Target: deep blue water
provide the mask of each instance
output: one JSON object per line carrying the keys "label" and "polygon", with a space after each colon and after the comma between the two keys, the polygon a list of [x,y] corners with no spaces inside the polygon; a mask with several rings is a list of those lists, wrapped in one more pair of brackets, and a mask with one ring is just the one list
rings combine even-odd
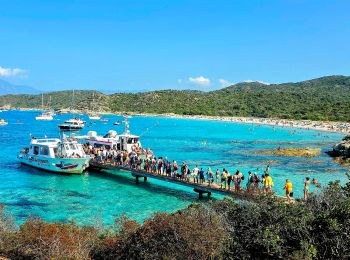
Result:
{"label": "deep blue water", "polygon": [[[153,180],[136,185],[133,178],[126,173],[118,171],[110,172],[88,172],[82,175],[61,176],[20,165],[17,159],[17,153],[30,142],[30,134],[36,137],[59,137],[58,124],[72,116],[68,115],[58,115],[55,120],[50,122],[36,121],[35,117],[39,112],[8,111],[0,113],[0,117],[9,121],[9,125],[0,127],[0,204],[4,204],[9,212],[13,214],[18,224],[31,216],[38,216],[48,221],[74,221],[80,224],[112,224],[115,218],[123,213],[132,218],[141,221],[158,211],[172,212],[185,207],[197,199],[197,195],[189,188]],[[295,196],[302,196],[303,183],[306,176],[315,177],[323,184],[338,179],[345,183],[347,169],[334,163],[324,152],[343,137],[339,134],[277,127],[208,121],[151,117],[134,117],[129,120],[131,132],[140,135],[143,146],[152,148],[157,155],[167,156],[180,162],[184,160],[193,166],[197,164],[205,169],[209,166],[213,169],[226,167],[232,172],[239,169],[246,174],[250,170],[262,174],[269,160],[271,164],[271,172],[275,185],[274,190],[282,196],[284,180],[288,177],[293,183]],[[277,157],[253,154],[259,149],[280,147],[318,147],[322,149],[321,155],[312,159],[285,157]],[[87,126],[80,134],[84,134],[91,129],[103,134],[112,129],[122,132],[124,126],[112,126],[114,121],[122,119],[118,116],[106,115],[111,120],[107,123],[99,122]]]}

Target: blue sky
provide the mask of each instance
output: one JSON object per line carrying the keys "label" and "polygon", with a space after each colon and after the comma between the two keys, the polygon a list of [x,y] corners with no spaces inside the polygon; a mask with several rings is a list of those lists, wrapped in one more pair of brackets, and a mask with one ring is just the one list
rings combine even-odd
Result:
{"label": "blue sky", "polygon": [[138,91],[160,89],[195,89],[208,90],[217,89],[228,84],[246,80],[256,80],[273,83],[297,81],[333,74],[350,75],[350,1],[296,0],[285,1],[229,0],[142,0],[134,1],[120,0],[110,1],[98,0],[70,1],[0,0],[0,78],[18,84],[29,85],[46,91],[69,89],[99,89],[113,91]]}

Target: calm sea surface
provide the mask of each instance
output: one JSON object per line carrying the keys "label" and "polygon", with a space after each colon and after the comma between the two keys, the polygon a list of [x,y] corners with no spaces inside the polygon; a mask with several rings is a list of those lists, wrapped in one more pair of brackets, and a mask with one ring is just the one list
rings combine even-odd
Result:
{"label": "calm sea surface", "polygon": [[[0,201],[15,218],[18,224],[31,216],[38,216],[48,221],[74,221],[80,224],[89,224],[102,223],[106,225],[113,223],[114,219],[124,213],[131,218],[141,221],[158,211],[172,212],[185,207],[198,198],[189,188],[153,180],[137,185],[129,175],[120,171],[108,172],[88,172],[82,175],[61,176],[21,165],[17,160],[17,153],[25,146],[29,144],[31,134],[36,137],[59,137],[58,124],[72,116],[59,114],[52,122],[36,121],[35,117],[39,112],[8,111],[0,113],[0,117],[9,121],[9,125],[0,127]],[[196,164],[205,169],[209,166],[213,169],[226,167],[231,173],[239,169],[246,175],[249,170],[262,174],[269,160],[271,164],[271,172],[275,185],[274,190],[279,194],[283,195],[283,185],[286,178],[292,179],[295,196],[302,196],[303,182],[306,176],[315,177],[323,184],[338,179],[345,183],[347,169],[334,163],[324,152],[344,136],[340,134],[276,127],[220,122],[150,117],[134,117],[130,119],[131,132],[141,136],[143,147],[151,147],[157,155],[167,156],[180,162],[184,160],[192,166]],[[312,159],[270,156],[254,154],[257,149],[274,148],[280,147],[318,147],[322,149],[321,155]],[[113,126],[113,122],[122,118],[108,115],[109,123],[97,122],[89,125],[80,134],[85,134],[91,129],[103,134],[112,129],[122,132],[123,126]],[[87,120],[87,116],[81,116]]]}

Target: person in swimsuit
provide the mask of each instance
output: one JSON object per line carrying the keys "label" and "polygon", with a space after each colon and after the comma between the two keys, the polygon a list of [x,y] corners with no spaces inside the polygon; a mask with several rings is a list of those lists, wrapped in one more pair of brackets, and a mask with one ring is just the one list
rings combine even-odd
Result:
{"label": "person in swimsuit", "polygon": [[304,185],[304,200],[308,200],[307,199],[309,195],[310,179],[309,177],[306,177]]}

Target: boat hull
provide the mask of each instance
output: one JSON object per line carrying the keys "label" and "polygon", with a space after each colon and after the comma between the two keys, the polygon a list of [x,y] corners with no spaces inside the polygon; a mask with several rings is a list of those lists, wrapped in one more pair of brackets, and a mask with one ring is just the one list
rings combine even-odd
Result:
{"label": "boat hull", "polygon": [[57,173],[74,174],[80,174],[89,166],[89,162],[90,158],[89,157],[83,158],[50,158],[39,156],[30,155],[21,153],[18,157],[19,161],[23,164],[33,167],[48,171]]}
{"label": "boat hull", "polygon": [[62,125],[58,125],[58,127],[62,130],[79,130],[83,129],[83,126],[76,126]]}
{"label": "boat hull", "polygon": [[54,120],[53,119],[53,117],[51,116],[45,117],[39,116],[34,118],[37,120],[48,121]]}

